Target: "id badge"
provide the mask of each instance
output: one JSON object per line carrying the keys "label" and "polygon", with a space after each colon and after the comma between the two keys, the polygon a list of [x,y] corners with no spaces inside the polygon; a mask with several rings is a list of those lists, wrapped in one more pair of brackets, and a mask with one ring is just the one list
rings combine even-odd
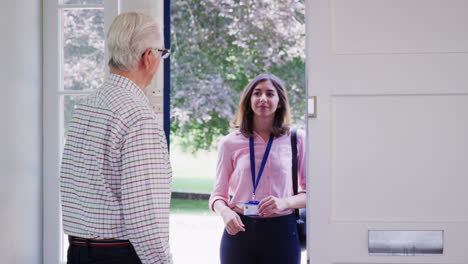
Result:
{"label": "id badge", "polygon": [[247,216],[257,216],[259,215],[258,210],[259,205],[259,201],[250,201],[246,203],[244,203],[244,215]]}

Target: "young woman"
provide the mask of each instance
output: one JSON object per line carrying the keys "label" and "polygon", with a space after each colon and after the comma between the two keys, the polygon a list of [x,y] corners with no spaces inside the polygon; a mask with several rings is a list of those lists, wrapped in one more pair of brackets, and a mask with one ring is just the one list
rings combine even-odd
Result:
{"label": "young woman", "polygon": [[236,115],[233,120],[234,131],[223,138],[220,142],[216,182],[209,201],[210,208],[222,217],[225,224],[225,230],[222,237],[220,249],[221,264],[239,263],[300,264],[300,248],[294,212],[294,208],[302,208],[306,206],[305,151],[304,132],[297,131],[299,193],[293,196],[291,147],[290,134],[290,108],[285,88],[281,80],[272,74],[261,74],[253,79],[244,89]]}

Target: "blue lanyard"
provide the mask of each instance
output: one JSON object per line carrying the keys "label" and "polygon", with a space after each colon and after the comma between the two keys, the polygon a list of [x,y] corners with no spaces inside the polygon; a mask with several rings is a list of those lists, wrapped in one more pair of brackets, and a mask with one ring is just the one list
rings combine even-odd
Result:
{"label": "blue lanyard", "polygon": [[274,137],[275,136],[271,135],[270,136],[267,147],[264,154],[258,174],[256,181],[255,180],[255,164],[254,139],[252,135],[249,139],[250,147],[250,156],[251,174],[253,186],[253,196],[252,200],[255,200],[255,193],[259,183],[261,177],[269,155],[273,141]]}

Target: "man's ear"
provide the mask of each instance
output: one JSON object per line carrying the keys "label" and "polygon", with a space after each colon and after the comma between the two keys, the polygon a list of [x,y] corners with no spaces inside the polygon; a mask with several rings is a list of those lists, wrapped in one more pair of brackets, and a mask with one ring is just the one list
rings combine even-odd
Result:
{"label": "man's ear", "polygon": [[141,66],[146,69],[150,67],[150,56],[152,56],[152,51],[151,49],[147,49],[143,54],[140,60]]}

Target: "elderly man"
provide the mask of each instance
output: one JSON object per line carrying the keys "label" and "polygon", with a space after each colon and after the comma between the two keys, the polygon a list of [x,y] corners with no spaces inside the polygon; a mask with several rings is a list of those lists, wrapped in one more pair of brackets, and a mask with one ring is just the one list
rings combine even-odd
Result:
{"label": "elderly man", "polygon": [[102,86],[78,104],[71,121],[64,148],[60,174],[63,223],[64,231],[69,236],[68,263],[123,263],[127,264],[140,263],[148,264],[161,263],[173,263],[169,245],[169,221],[171,169],[164,132],[143,91],[151,83],[161,61],[169,55],[169,50],[164,49],[160,30],[151,17],[137,13],[124,13],[115,18],[109,30],[107,41],[109,53],[109,65],[111,72]]}

